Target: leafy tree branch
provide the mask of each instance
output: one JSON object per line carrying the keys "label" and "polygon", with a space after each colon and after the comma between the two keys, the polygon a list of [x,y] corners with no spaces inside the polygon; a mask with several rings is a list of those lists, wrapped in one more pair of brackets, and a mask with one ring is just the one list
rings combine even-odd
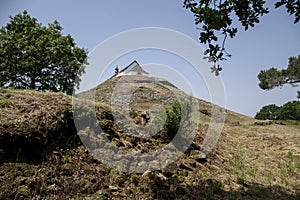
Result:
{"label": "leafy tree branch", "polygon": [[[287,69],[278,70],[278,69],[273,67],[267,70],[263,70],[258,74],[258,78],[260,82],[259,87],[264,90],[270,90],[276,87],[280,87],[284,85],[285,84],[289,84],[295,87],[298,86],[297,83],[300,83],[300,55],[297,56],[299,57],[290,57],[289,59],[289,63]],[[298,98],[300,97],[300,93],[298,90]]]}
{"label": "leafy tree branch", "polygon": [[[219,62],[231,57],[231,54],[226,51],[225,45],[227,38],[235,38],[239,28],[233,25],[233,18],[237,18],[246,32],[251,27],[260,22],[260,17],[270,12],[269,9],[265,7],[265,0],[184,0],[183,6],[194,14],[195,20],[195,24],[199,25],[200,35],[199,39],[201,43],[206,44],[208,47],[204,54],[205,54],[204,58],[208,59],[208,61],[213,63],[212,72],[218,75],[222,69],[219,64]],[[275,7],[277,8],[285,5],[288,13],[295,16],[294,24],[300,21],[300,0],[282,0],[275,3]],[[221,34],[221,40],[219,38]]]}

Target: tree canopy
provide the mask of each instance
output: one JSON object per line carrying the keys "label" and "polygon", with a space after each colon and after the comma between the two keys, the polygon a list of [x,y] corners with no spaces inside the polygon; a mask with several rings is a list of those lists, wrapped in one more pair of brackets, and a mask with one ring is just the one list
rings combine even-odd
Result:
{"label": "tree canopy", "polygon": [[300,101],[292,101],[286,103],[282,106],[278,106],[274,104],[272,104],[262,107],[260,111],[256,114],[255,118],[257,119],[264,120],[268,119],[271,120],[300,120]]}
{"label": "tree canopy", "polygon": [[269,119],[270,120],[277,120],[278,118],[278,112],[280,108],[280,107],[274,104],[270,104],[270,105],[265,106],[261,108],[261,109],[255,116],[256,119],[265,120]]}
{"label": "tree canopy", "polygon": [[[269,10],[265,5],[266,1],[262,0],[188,0],[184,0],[184,7],[192,12],[195,18],[195,24],[197,25],[201,24],[200,30],[201,30],[199,39],[201,43],[209,45],[205,53],[205,58],[214,63],[212,69],[212,70],[217,76],[222,69],[218,63],[232,56],[226,51],[225,44],[226,40],[228,37],[232,38],[236,36],[238,29],[233,23],[233,18],[236,17],[246,31],[249,27],[253,27],[260,22],[260,17],[270,12]],[[300,0],[280,0],[275,3],[275,8],[285,6],[288,13],[295,16],[294,24],[300,21]],[[222,40],[219,40],[219,35],[221,35]]]}
{"label": "tree canopy", "polygon": [[[268,90],[272,89],[279,86],[283,86],[285,84],[291,84],[292,86],[296,86],[298,85],[296,84],[300,82],[300,55],[297,56],[299,57],[290,57],[289,59],[289,63],[287,69],[278,70],[278,69],[273,67],[267,70],[263,70],[258,74],[258,78],[260,82],[259,85],[261,89]],[[300,93],[298,90],[298,98],[300,98]]]}
{"label": "tree canopy", "polygon": [[0,87],[13,87],[19,89],[31,89],[43,91],[60,91],[68,94],[72,94],[76,86],[78,87],[80,77],[84,72],[87,56],[87,50],[77,47],[73,38],[69,34],[65,36],[61,33],[63,29],[57,21],[48,24],[48,27],[44,26],[28,14],[26,10],[14,16],[10,16],[10,21],[4,26],[0,30]]}

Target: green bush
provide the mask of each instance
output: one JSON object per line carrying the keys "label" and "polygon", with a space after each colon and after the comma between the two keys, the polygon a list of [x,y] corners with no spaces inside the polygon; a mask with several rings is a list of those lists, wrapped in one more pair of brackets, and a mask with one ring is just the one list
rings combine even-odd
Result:
{"label": "green bush", "polygon": [[166,113],[167,117],[164,127],[161,132],[162,137],[168,139],[172,139],[177,133],[180,125],[181,117],[181,108],[180,103],[176,102],[177,103],[172,104],[172,106],[166,109]]}
{"label": "green bush", "polygon": [[161,132],[163,137],[169,139],[173,139],[177,133],[180,127],[182,121],[183,122],[188,122],[189,120],[190,115],[192,111],[192,97],[190,96],[182,101],[181,103],[177,102],[171,105],[166,111],[167,118],[163,129]]}

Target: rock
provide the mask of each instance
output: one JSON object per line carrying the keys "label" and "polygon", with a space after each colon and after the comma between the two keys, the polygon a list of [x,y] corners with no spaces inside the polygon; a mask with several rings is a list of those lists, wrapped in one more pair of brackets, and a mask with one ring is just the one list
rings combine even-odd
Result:
{"label": "rock", "polygon": [[118,187],[110,185],[109,184],[109,189],[113,192],[114,192],[118,191]]}
{"label": "rock", "polygon": [[259,126],[264,126],[274,124],[274,121],[272,120],[265,120],[263,121],[258,121],[254,122],[254,125]]}
{"label": "rock", "polygon": [[200,112],[205,115],[210,116],[211,116],[211,111],[206,109],[200,109]]}

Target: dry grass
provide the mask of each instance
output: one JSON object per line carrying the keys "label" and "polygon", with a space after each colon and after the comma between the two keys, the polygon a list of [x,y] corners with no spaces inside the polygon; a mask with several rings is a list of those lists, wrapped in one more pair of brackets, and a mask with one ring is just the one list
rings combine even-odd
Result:
{"label": "dry grass", "polygon": [[[72,116],[71,98],[62,94],[27,91],[1,90],[0,95],[0,183],[0,199],[143,199],[300,199],[300,127],[297,123],[283,122],[287,125],[274,124],[263,126],[254,126],[254,119],[228,111],[224,128],[218,144],[205,160],[199,159],[192,153],[199,148],[203,139],[203,135],[208,128],[210,105],[200,100],[200,108],[203,112],[200,116],[201,123],[198,128],[198,133],[190,149],[177,161],[171,164],[164,169],[148,173],[144,175],[123,173],[108,167],[92,157],[76,137]],[[121,142],[131,147],[127,142],[133,140],[117,129],[106,105],[102,104],[97,104],[99,124],[107,124],[106,133],[119,137]],[[164,139],[153,141],[151,148],[165,143]],[[28,159],[35,156],[34,152],[44,152],[35,159]],[[26,140],[26,144],[20,142]],[[140,143],[142,149],[142,139]]]}
{"label": "dry grass", "polygon": [[71,98],[62,94],[54,93],[45,93],[30,91],[6,90],[0,90],[0,102],[8,102],[1,106],[0,121],[0,143],[1,149],[5,151],[5,158],[2,159],[18,156],[24,156],[30,159],[42,153],[40,152],[57,141],[63,136],[69,137],[72,133],[74,137],[74,124],[72,118],[72,111]]}

